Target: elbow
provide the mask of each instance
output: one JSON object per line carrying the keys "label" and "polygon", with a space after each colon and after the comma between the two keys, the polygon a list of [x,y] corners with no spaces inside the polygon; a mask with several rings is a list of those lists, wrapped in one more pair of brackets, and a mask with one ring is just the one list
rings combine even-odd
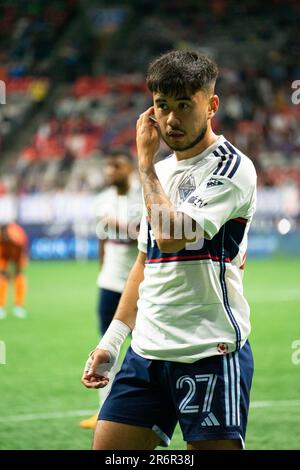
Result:
{"label": "elbow", "polygon": [[160,240],[156,240],[159,250],[164,253],[172,253],[177,252],[181,250],[185,247],[185,242],[184,240],[170,239],[158,239]]}

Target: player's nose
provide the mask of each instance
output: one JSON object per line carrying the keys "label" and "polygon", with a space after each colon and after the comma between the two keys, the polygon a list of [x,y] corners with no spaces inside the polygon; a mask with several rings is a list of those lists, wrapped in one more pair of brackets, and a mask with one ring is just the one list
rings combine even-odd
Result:
{"label": "player's nose", "polygon": [[179,126],[180,124],[180,120],[174,111],[170,111],[167,118],[167,125],[172,128],[175,128]]}

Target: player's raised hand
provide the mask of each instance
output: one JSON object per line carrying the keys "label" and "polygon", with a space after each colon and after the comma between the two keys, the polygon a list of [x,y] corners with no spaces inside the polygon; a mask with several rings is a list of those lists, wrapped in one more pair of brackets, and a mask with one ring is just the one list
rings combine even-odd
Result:
{"label": "player's raised hand", "polygon": [[81,381],[84,386],[88,388],[94,388],[96,389],[105,387],[109,383],[108,373],[112,366],[112,364],[110,361],[110,357],[109,352],[103,349],[97,349],[91,353],[85,365],[84,370]]}
{"label": "player's raised hand", "polygon": [[160,134],[159,130],[158,125],[153,116],[154,112],[154,107],[150,107],[148,110],[141,114],[137,122],[136,129],[136,138],[138,155],[139,163],[139,167],[143,170],[153,166],[154,162],[154,158],[156,154],[159,149],[160,141]]}

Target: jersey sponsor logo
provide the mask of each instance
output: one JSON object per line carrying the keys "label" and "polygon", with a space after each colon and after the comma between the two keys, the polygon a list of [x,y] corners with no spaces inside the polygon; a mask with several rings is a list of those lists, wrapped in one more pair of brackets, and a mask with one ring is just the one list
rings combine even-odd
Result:
{"label": "jersey sponsor logo", "polygon": [[220,343],[217,345],[217,349],[220,354],[225,355],[228,353],[228,345],[225,343]]}
{"label": "jersey sponsor logo", "polygon": [[180,184],[178,188],[179,190],[179,194],[181,201],[185,201],[192,192],[196,189],[196,185],[194,177],[191,175],[184,179],[182,183]]}
{"label": "jersey sponsor logo", "polygon": [[208,188],[210,187],[214,187],[219,185],[223,185],[223,183],[221,181],[214,178],[211,178],[208,182],[206,187]]}
{"label": "jersey sponsor logo", "polygon": [[199,196],[192,196],[188,201],[188,203],[190,203],[194,205],[199,208],[201,208],[207,205],[207,203],[203,201],[203,199]]}

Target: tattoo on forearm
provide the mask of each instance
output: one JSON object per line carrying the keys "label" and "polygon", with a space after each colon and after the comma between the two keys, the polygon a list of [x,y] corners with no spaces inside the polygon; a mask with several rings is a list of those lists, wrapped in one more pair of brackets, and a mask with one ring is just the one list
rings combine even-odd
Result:
{"label": "tattoo on forearm", "polygon": [[156,238],[163,234],[165,237],[170,238],[174,232],[174,227],[176,215],[176,210],[164,191],[160,183],[154,170],[153,171],[141,172],[141,179],[143,188],[145,204],[152,229]]}
{"label": "tattoo on forearm", "polygon": [[166,195],[159,181],[155,172],[154,171],[150,173],[146,172],[141,172],[141,177],[144,195],[145,203],[149,218],[151,219],[152,214],[153,206],[165,206],[166,209],[167,205],[171,210],[175,210],[172,204]]}

